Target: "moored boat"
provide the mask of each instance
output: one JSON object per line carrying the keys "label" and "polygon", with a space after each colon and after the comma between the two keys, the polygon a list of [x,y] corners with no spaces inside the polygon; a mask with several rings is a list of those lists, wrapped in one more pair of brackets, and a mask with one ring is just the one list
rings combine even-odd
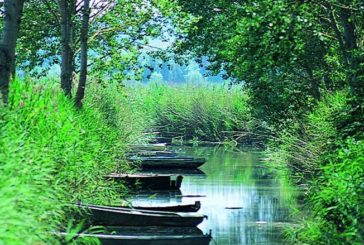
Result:
{"label": "moored boat", "polygon": [[167,147],[168,146],[164,143],[158,143],[156,144],[139,144],[129,145],[129,148],[134,151],[165,151]]}
{"label": "moored boat", "polygon": [[184,177],[180,175],[156,174],[124,174],[112,173],[114,174],[107,175],[106,178],[116,181],[122,181],[127,185],[132,188],[137,188],[155,190],[178,190],[181,186],[182,181]]}
{"label": "moored boat", "polygon": [[141,168],[177,168],[181,169],[186,168],[197,168],[201,166],[206,162],[206,158],[197,158],[186,156],[176,156],[178,157],[170,156],[155,156],[145,157],[136,156],[128,158],[128,160],[136,164],[140,164]]}
{"label": "moored boat", "polygon": [[143,157],[158,156],[163,156],[176,157],[178,154],[176,152],[168,151],[133,151],[126,154],[130,156],[130,157],[137,156]]}
{"label": "moored boat", "polygon": [[[200,201],[197,201],[193,204],[188,204],[172,205],[168,205],[148,206],[102,206],[104,207],[108,207],[118,209],[116,208],[129,209],[144,210],[153,211],[157,211],[176,212],[196,212],[201,208],[201,204]],[[97,207],[97,205],[88,205],[91,206]]]}
{"label": "moored boat", "polygon": [[200,201],[197,201],[193,204],[187,204],[173,205],[153,206],[134,206],[130,207],[133,209],[144,210],[158,211],[177,212],[196,212],[201,208],[201,204]]}
{"label": "moored boat", "polygon": [[127,208],[122,208],[106,206],[86,205],[81,205],[80,203],[79,207],[87,212],[84,216],[88,219],[90,223],[94,225],[115,226],[160,226],[183,227],[195,227],[201,223],[207,216],[199,214],[181,213],[168,212],[158,211],[138,210]]}

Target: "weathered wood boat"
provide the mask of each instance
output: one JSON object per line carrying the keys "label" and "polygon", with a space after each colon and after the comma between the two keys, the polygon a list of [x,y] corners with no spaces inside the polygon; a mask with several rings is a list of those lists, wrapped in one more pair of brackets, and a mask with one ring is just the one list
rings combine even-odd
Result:
{"label": "weathered wood boat", "polygon": [[131,188],[137,188],[155,190],[176,190],[180,189],[183,178],[184,177],[180,175],[156,174],[122,174],[112,173],[114,174],[107,175],[106,178],[115,181],[121,181],[127,185]]}
{"label": "weathered wood boat", "polygon": [[197,158],[186,156],[183,157],[181,156],[174,157],[170,156],[159,156],[143,157],[135,156],[137,157],[132,157],[128,158],[128,160],[136,164],[141,164],[139,165],[143,168],[177,168],[181,169],[186,168],[197,168],[201,166],[206,162],[206,158]]}
{"label": "weathered wood boat", "polygon": [[88,212],[84,216],[88,219],[90,223],[94,225],[117,226],[160,226],[183,227],[195,227],[201,223],[207,216],[199,214],[179,213],[158,211],[138,210],[127,208],[122,208],[106,206],[84,205],[79,204],[81,205],[77,205],[83,210]]}
{"label": "weathered wood boat", "polygon": [[193,204],[187,204],[173,205],[169,205],[149,206],[110,206],[116,208],[118,207],[123,208],[128,208],[140,210],[157,211],[177,212],[196,212],[201,208],[201,204],[200,201],[197,201]]}
{"label": "weathered wood boat", "polygon": [[159,143],[155,144],[139,144],[129,145],[129,148],[133,151],[165,151],[167,146],[165,143]]}
{"label": "weathered wood boat", "polygon": [[[212,239],[211,234],[203,234],[202,231],[197,228],[173,228],[161,229],[161,227],[150,227],[137,228],[133,227],[129,230],[128,226],[126,230],[121,228],[113,229],[109,230],[107,227],[105,234],[88,234],[82,233],[74,235],[74,238],[83,238],[90,239],[94,238],[99,240],[102,245],[163,245],[208,245]],[[65,237],[70,235],[66,233],[59,233],[60,236]]]}

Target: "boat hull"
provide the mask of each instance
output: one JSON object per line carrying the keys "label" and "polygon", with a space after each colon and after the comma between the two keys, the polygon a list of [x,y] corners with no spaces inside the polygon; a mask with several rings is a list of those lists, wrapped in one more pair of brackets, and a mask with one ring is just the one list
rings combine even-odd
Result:
{"label": "boat hull", "polygon": [[203,220],[207,216],[196,214],[177,213],[169,212],[162,212],[142,210],[136,210],[132,209],[97,206],[87,205],[89,206],[82,205],[81,207],[87,211],[88,211],[88,218],[91,224],[95,225],[114,226],[160,226],[183,227],[195,227],[204,221]]}
{"label": "boat hull", "polygon": [[165,151],[166,149],[166,144],[164,143],[159,143],[155,144],[146,144],[134,145],[130,145],[129,148],[133,151]]}
{"label": "boat hull", "polygon": [[[177,212],[196,212],[200,209],[201,205],[199,201],[196,201],[195,204],[183,205],[179,205],[161,206],[140,206],[142,207],[134,206],[132,207],[133,209],[142,210],[158,211]],[[124,208],[128,208],[126,207],[121,207]]]}
{"label": "boat hull", "polygon": [[206,162],[206,158],[181,157],[165,157],[162,156],[158,157],[139,157],[129,158],[129,160],[136,164],[138,164],[143,168],[167,168],[188,169],[192,169],[197,168],[201,166]]}
{"label": "boat hull", "polygon": [[141,189],[160,190],[176,190],[180,189],[183,178],[183,176],[177,175],[179,176],[169,175],[157,175],[153,174],[149,175],[139,175],[119,174],[111,174],[106,178],[116,181],[125,183],[128,187],[133,189],[137,188]]}

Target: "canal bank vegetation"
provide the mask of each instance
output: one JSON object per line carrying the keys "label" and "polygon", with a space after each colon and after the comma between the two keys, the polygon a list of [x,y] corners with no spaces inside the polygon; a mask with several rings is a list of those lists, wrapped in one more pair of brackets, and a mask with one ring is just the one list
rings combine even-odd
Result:
{"label": "canal bank vegetation", "polygon": [[[54,81],[48,79],[36,80],[26,79],[13,81],[10,90],[7,107],[1,107],[1,134],[0,141],[1,149],[0,160],[1,170],[0,181],[1,185],[0,192],[1,199],[0,208],[0,240],[7,244],[28,244],[55,243],[57,239],[50,233],[60,229],[65,229],[68,223],[68,229],[75,229],[77,223],[71,224],[69,219],[70,203],[80,202],[105,204],[115,202],[120,202],[123,187],[107,182],[103,176],[115,170],[123,171],[129,167],[121,160],[130,131],[124,131],[120,128],[114,128],[118,121],[108,117],[109,110],[112,106],[105,101],[96,105],[91,101],[85,102],[82,110],[76,109],[73,102],[68,99]],[[117,118],[118,114],[113,112],[113,116]]]}
{"label": "canal bank vegetation", "polygon": [[317,243],[324,243],[329,239],[336,244],[354,244],[362,242],[362,228],[363,212],[360,203],[364,201],[362,197],[363,192],[362,187],[364,175],[363,159],[363,151],[364,144],[358,135],[349,137],[344,136],[348,133],[362,133],[352,130],[353,125],[345,123],[348,118],[348,110],[350,110],[350,98],[346,89],[325,96],[317,105],[315,109],[307,115],[303,124],[294,126],[282,132],[279,138],[270,142],[267,152],[269,161],[277,168],[285,172],[292,178],[292,182],[298,184],[306,194],[306,209],[310,211],[310,215],[303,220],[301,228],[289,230],[287,234],[292,243],[304,242],[308,244]]}

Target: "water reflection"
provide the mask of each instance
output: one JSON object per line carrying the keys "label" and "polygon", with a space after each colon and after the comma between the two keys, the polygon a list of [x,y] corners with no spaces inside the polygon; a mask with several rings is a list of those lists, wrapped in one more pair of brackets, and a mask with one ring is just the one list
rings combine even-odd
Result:
{"label": "water reflection", "polygon": [[[199,212],[208,215],[209,219],[203,222],[199,227],[202,231],[207,232],[211,229],[215,240],[217,244],[283,244],[280,229],[285,223],[292,221],[290,215],[290,207],[295,204],[295,194],[292,188],[276,177],[272,171],[260,160],[262,156],[260,152],[249,150],[227,150],[223,148],[203,147],[184,147],[176,149],[184,154],[207,157],[209,161],[201,169],[204,174],[187,173],[182,183],[181,194],[167,195],[140,196],[133,201],[133,205],[164,203],[192,203],[197,200],[201,201],[202,206]],[[206,197],[183,197],[187,195],[206,195]]]}

